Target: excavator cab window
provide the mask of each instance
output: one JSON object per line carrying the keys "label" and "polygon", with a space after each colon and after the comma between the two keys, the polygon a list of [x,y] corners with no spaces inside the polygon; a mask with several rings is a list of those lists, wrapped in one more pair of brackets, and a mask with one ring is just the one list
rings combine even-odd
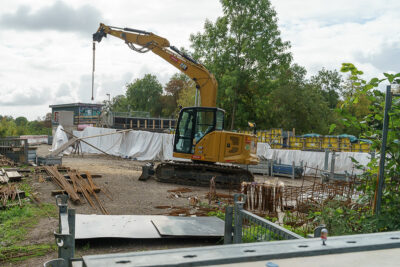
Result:
{"label": "excavator cab window", "polygon": [[183,153],[194,153],[194,148],[195,144],[199,142],[203,137],[213,131],[218,130],[223,130],[224,118],[224,111],[220,109],[216,108],[193,107],[182,109],[179,117],[177,129],[175,136],[174,152]]}
{"label": "excavator cab window", "polygon": [[193,130],[195,118],[195,111],[190,109],[186,109],[181,111],[176,132],[175,137],[175,144],[174,149],[176,152],[183,153],[192,153],[192,148]]}

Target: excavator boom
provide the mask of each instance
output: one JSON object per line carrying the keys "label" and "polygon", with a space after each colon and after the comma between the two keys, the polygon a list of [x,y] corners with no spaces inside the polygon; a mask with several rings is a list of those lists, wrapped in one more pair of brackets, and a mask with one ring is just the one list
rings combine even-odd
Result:
{"label": "excavator boom", "polygon": [[107,36],[107,34],[120,38],[132,49],[140,53],[151,51],[156,54],[175,67],[192,79],[195,83],[200,92],[201,106],[206,107],[216,107],[217,87],[217,82],[214,76],[201,64],[175,47],[170,45],[169,41],[166,39],[150,32],[128,28],[121,28],[100,24],[100,26],[96,33],[93,34],[93,42],[101,42],[102,38]]}

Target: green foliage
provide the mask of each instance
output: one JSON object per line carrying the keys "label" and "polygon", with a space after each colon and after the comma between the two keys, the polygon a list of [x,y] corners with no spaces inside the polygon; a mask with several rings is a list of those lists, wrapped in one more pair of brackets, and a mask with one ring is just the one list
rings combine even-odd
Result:
{"label": "green foliage", "polygon": [[[400,165],[400,148],[398,140],[400,139],[400,101],[396,97],[393,101],[392,108],[389,113],[389,131],[387,143],[387,154],[385,160],[385,185],[382,198],[381,211],[379,215],[374,215],[374,198],[376,191],[378,168],[378,160],[373,160],[366,166],[358,166],[366,169],[362,179],[362,182],[357,189],[363,193],[358,200],[360,207],[356,208],[352,207],[346,207],[338,202],[330,201],[321,212],[313,212],[312,217],[317,220],[326,224],[333,234],[341,234],[360,233],[380,231],[391,231],[400,229],[400,195],[399,191]],[[373,141],[372,148],[376,150],[380,150],[382,143],[383,112],[385,103],[384,98],[384,94],[378,90],[378,85],[384,81],[399,83],[400,74],[384,74],[386,78],[382,79],[374,78],[369,81],[364,80],[361,76],[363,72],[359,70],[351,63],[344,63],[342,67],[342,72],[350,73],[348,80],[350,81],[349,85],[344,93],[345,99],[340,107],[337,111],[342,118],[342,122],[345,127],[349,129],[355,129],[359,131],[361,137]],[[365,114],[357,113],[351,108],[361,104],[364,98],[368,101],[364,103],[369,111]]]}
{"label": "green foliage", "polygon": [[334,109],[337,105],[339,100],[339,96],[338,92],[340,92],[342,84],[342,77],[337,70],[329,70],[322,68],[317,75],[311,77],[310,81],[312,85],[319,88],[325,101],[330,109]]}
{"label": "green foliage", "polygon": [[346,235],[360,233],[370,233],[376,231],[375,224],[375,219],[372,214],[368,209],[362,208],[359,206],[348,207],[344,202],[336,200],[332,200],[325,203],[325,205],[321,211],[310,212],[309,217],[316,225],[325,224],[328,230],[329,234],[333,236],[338,235]]}
{"label": "green foliage", "polygon": [[271,80],[275,79],[281,72],[289,67],[292,56],[288,51],[290,44],[281,40],[277,24],[276,14],[268,0],[221,0],[223,15],[214,22],[206,21],[204,27],[204,33],[192,34],[190,39],[194,50],[194,57],[202,60],[210,71],[214,74],[219,84],[218,95],[218,104],[227,111],[228,119],[231,128],[235,128],[236,113],[239,117],[238,125],[244,127],[249,120],[254,120],[252,111],[255,107],[255,101],[270,91]]}
{"label": "green foliage", "polygon": [[51,120],[46,119],[44,120],[39,120],[29,121],[24,117],[19,117],[14,120],[11,116],[1,116],[0,123],[0,137],[14,136],[27,135],[51,135]]}
{"label": "green foliage", "polygon": [[19,241],[23,240],[29,230],[33,228],[38,222],[41,217],[46,216],[51,216],[55,217],[57,213],[54,205],[50,204],[43,204],[39,207],[26,203],[22,207],[16,206],[6,210],[0,211],[0,242],[4,244],[14,245]]}
{"label": "green foliage", "polygon": [[149,111],[152,116],[160,116],[162,111],[161,105],[159,105],[160,99],[162,92],[162,85],[158,81],[155,75],[147,74],[141,79],[136,79],[134,82],[127,85],[127,90],[126,95],[128,106],[130,110],[141,111]]}
{"label": "green foliage", "polygon": [[113,97],[110,104],[110,110],[114,112],[128,112],[128,101],[125,95],[118,95],[114,97]]}

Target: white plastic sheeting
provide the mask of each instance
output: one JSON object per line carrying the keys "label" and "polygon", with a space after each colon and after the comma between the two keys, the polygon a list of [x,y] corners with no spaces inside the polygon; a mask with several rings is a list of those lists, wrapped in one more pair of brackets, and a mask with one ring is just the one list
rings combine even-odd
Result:
{"label": "white plastic sheeting", "polygon": [[[60,124],[57,128],[57,129],[53,138],[52,147],[50,150],[50,151],[54,151],[63,145],[68,142],[68,138],[66,134],[63,130],[63,128]],[[71,152],[72,148],[68,148],[62,153],[67,154],[68,154]]]}
{"label": "white plastic sheeting", "polygon": [[[84,139],[87,142],[112,155],[139,160],[173,160],[173,135],[169,134],[149,132],[145,131],[133,131],[117,133],[115,129],[100,128],[94,127],[88,127],[83,131],[74,131],[74,135],[78,137],[85,137],[104,134],[115,133],[108,135]],[[324,169],[325,153],[321,152],[294,150],[287,150],[271,149],[269,145],[265,143],[258,143],[257,150],[257,155],[261,158],[273,160],[281,160],[281,164],[291,164],[294,160],[296,165],[300,165],[301,161],[310,168],[306,168],[306,174],[312,175],[316,172],[313,168]],[[354,168],[354,164],[351,159],[351,156],[365,166],[370,160],[370,154],[366,153],[348,152],[336,152],[335,172],[342,172],[347,171],[350,173],[359,174],[362,172]],[[65,133],[57,128],[55,141],[52,148],[58,147],[67,141]],[[82,152],[100,154],[101,152],[81,142]],[[329,165],[328,169],[330,171],[331,153],[328,160]]]}
{"label": "white plastic sheeting", "polygon": [[28,144],[30,145],[39,144],[47,144],[48,142],[48,136],[46,135],[24,135],[20,136],[21,139],[25,139],[28,140]]}
{"label": "white plastic sheeting", "polygon": [[[304,151],[298,150],[288,150],[272,149],[268,149],[264,155],[258,155],[266,159],[279,161],[280,158],[282,164],[292,164],[293,160],[298,167],[302,160],[304,167],[307,163],[307,167],[312,167],[306,169],[306,175],[311,175],[315,174],[315,168],[324,169],[325,156],[325,152]],[[367,153],[349,152],[336,152],[335,165],[335,172],[340,173],[344,173],[344,171],[355,174],[361,174],[363,171],[356,169],[354,164],[351,159],[352,157],[357,160],[360,164],[365,165],[370,161],[371,155]],[[332,153],[329,153],[328,162],[328,171],[330,171],[331,165],[331,161]]]}
{"label": "white plastic sheeting", "polygon": [[[92,138],[86,138],[85,141],[109,154],[126,158],[133,158],[139,160],[170,160],[174,159],[172,149],[173,139],[173,135],[168,134],[143,131],[133,131],[117,133],[117,130],[111,129],[92,127],[88,127],[83,131],[74,131],[73,134],[78,137],[81,138],[98,135],[107,134],[110,135],[100,136]],[[82,142],[81,143],[83,153],[90,153],[101,154],[102,152]]]}
{"label": "white plastic sheeting", "polygon": [[[114,129],[103,128],[91,127],[86,127],[84,131],[73,131],[73,135],[79,138],[82,138],[92,136],[98,137],[82,139],[86,142],[96,147],[109,154],[118,156],[121,143],[122,139],[122,134],[113,134],[118,130]],[[95,154],[101,154],[102,152],[94,148],[83,142],[81,143],[82,152],[86,153]],[[104,135],[102,136],[98,136],[96,135]]]}

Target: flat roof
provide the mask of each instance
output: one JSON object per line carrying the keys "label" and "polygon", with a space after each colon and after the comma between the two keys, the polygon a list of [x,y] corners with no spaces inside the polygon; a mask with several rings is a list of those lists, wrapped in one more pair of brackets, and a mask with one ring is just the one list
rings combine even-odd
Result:
{"label": "flat roof", "polygon": [[69,107],[77,107],[81,106],[98,107],[102,107],[104,104],[85,103],[81,103],[80,102],[76,103],[63,104],[49,105],[50,108],[54,108]]}

